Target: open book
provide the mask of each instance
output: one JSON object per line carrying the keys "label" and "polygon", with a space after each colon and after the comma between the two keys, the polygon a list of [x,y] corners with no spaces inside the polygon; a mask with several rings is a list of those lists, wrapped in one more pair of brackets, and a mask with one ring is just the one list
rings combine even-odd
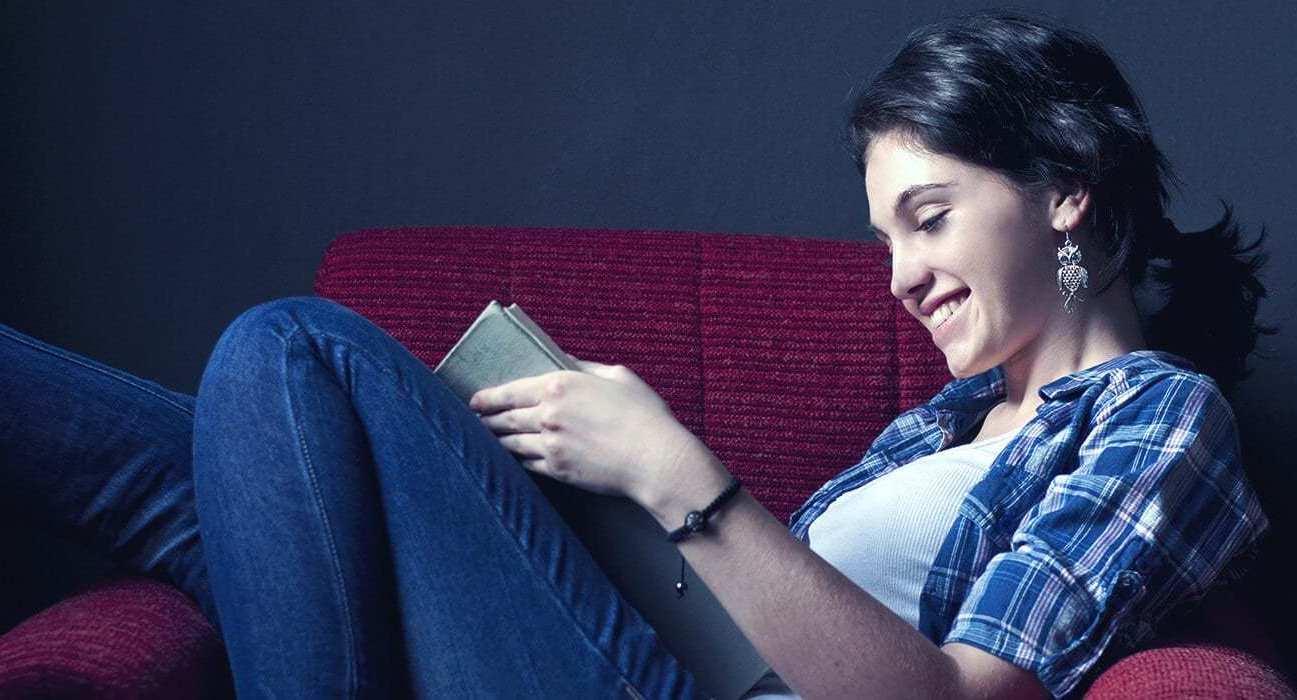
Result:
{"label": "open book", "polygon": [[[595,494],[530,471],[533,480],[580,539],[624,598],[653,626],[665,647],[690,670],[704,691],[720,700],[734,700],[748,690],[770,668],[702,581],[690,570],[686,571],[687,594],[678,598],[674,584],[680,568],[680,552],[654,518],[630,499]],[[465,402],[479,389],[561,369],[582,371],[515,303],[505,308],[493,299],[433,371]]]}

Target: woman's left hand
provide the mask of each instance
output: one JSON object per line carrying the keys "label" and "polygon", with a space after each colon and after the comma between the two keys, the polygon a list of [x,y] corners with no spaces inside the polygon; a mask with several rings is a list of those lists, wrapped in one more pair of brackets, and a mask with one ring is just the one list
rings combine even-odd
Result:
{"label": "woman's left hand", "polygon": [[471,396],[468,406],[480,415],[480,419],[528,469],[596,493],[624,496],[643,504],[647,488],[671,478],[703,444],[676,419],[663,399],[631,370],[621,365],[610,365],[574,359],[584,371],[559,370],[483,389]]}

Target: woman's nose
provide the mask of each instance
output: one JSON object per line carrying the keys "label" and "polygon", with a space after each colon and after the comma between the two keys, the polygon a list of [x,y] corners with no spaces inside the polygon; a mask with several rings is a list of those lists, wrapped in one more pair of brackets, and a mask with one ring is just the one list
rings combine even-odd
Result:
{"label": "woman's nose", "polygon": [[917,297],[931,280],[931,272],[918,256],[912,254],[903,255],[895,249],[892,258],[890,290],[892,295],[899,300]]}

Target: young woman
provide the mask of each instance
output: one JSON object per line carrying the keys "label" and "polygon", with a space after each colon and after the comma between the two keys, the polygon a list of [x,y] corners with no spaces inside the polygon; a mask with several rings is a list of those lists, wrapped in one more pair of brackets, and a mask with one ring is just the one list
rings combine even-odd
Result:
{"label": "young woman", "polygon": [[[633,498],[673,532],[720,493],[732,494],[679,549],[775,670],[748,697],[1039,697],[1072,693],[1101,656],[1145,640],[1169,608],[1198,599],[1266,530],[1267,520],[1240,464],[1234,418],[1221,390],[1237,380],[1256,337],[1257,259],[1240,260],[1230,216],[1202,233],[1180,234],[1165,217],[1165,165],[1130,89],[1101,47],[1082,35],[1010,13],[983,13],[920,29],[855,99],[849,131],[876,233],[892,252],[892,293],[933,335],[955,379],[930,401],[897,417],[857,464],[824,485],[784,526],[735,482],[714,454],[676,420],[663,400],[627,367],[582,361],[583,372],[557,372],[482,390],[466,407],[418,360],[364,317],[323,298],[293,297],[262,304],[240,315],[217,341],[195,400],[0,327],[2,443],[16,489],[65,526],[86,531],[139,569],[171,576],[221,627],[241,696],[692,697],[696,684],[619,595],[517,463],[584,489]],[[1149,272],[1169,285],[1169,304],[1141,315],[1132,292]]]}

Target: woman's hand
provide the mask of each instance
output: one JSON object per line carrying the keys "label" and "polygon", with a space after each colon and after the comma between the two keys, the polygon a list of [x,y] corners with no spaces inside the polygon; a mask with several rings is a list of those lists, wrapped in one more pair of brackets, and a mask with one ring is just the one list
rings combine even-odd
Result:
{"label": "woman's hand", "polygon": [[631,370],[623,366],[576,360],[583,371],[556,371],[483,389],[470,398],[469,407],[480,415],[480,419],[528,469],[596,493],[624,496],[643,504],[650,487],[673,477],[704,445],[676,420],[664,400]]}

